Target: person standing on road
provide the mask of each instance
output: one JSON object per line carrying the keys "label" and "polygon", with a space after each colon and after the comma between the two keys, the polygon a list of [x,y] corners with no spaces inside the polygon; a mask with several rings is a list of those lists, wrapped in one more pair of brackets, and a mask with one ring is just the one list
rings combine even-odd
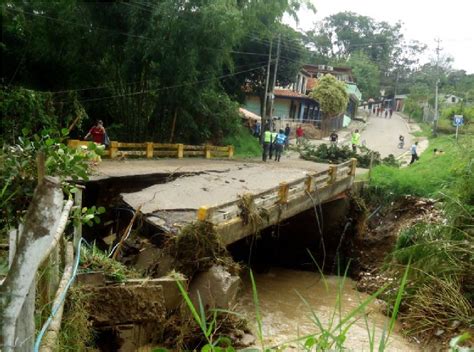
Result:
{"label": "person standing on road", "polygon": [[385,110],[384,115],[386,119],[388,116],[388,110]]}
{"label": "person standing on road", "polygon": [[266,129],[264,133],[264,139],[263,148],[262,159],[265,163],[266,162],[270,149],[270,148],[272,141],[272,134],[270,130],[268,129]]}
{"label": "person standing on road", "polygon": [[411,159],[410,164],[414,163],[415,161],[419,159],[418,155],[417,154],[417,148],[418,142],[415,142],[411,147],[410,149],[411,153]]}
{"label": "person standing on road", "polygon": [[271,142],[269,148],[269,157],[271,160],[273,156],[273,152],[275,151],[275,142],[277,134],[277,133],[274,127],[273,132],[271,132]]}
{"label": "person standing on road", "polygon": [[285,148],[288,148],[289,146],[289,140],[291,129],[288,123],[287,122],[284,133],[286,137],[285,142]]}
{"label": "person standing on road", "polygon": [[330,139],[331,145],[337,145],[338,139],[338,135],[334,129],[330,135]]}
{"label": "person standing on road", "polygon": [[275,149],[275,161],[280,161],[280,158],[283,151],[284,146],[286,145],[286,141],[287,137],[283,130],[281,128],[275,139],[274,145]]}
{"label": "person standing on road", "polygon": [[297,142],[298,145],[303,143],[302,142],[302,141],[304,133],[303,129],[301,125],[299,125],[296,130]]}
{"label": "person standing on road", "polygon": [[355,154],[357,152],[357,148],[360,144],[360,140],[361,136],[358,129],[357,129],[352,133],[351,138],[352,149]]}
{"label": "person standing on road", "polygon": [[392,118],[393,112],[393,108],[390,108],[389,113],[389,117]]}
{"label": "person standing on road", "polygon": [[84,138],[86,140],[91,136],[92,136],[92,140],[94,143],[101,144],[106,144],[105,138],[106,134],[105,127],[104,129],[102,120],[97,120],[95,125],[90,129]]}

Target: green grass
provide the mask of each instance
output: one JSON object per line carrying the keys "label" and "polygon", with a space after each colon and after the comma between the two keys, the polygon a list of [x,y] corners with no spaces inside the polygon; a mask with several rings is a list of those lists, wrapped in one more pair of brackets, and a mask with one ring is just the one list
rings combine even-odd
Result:
{"label": "green grass", "polygon": [[[473,136],[460,136],[458,141],[454,140],[454,136],[442,136],[429,139],[429,147],[420,157],[418,161],[408,167],[400,169],[386,166],[377,166],[372,171],[372,177],[371,186],[385,193],[398,196],[407,194],[426,197],[438,197],[440,192],[450,185],[456,179],[458,171],[468,163],[469,157],[472,158],[474,154],[474,149]],[[435,148],[443,150],[445,154],[439,155],[434,155],[433,150]]]}
{"label": "green grass", "polygon": [[257,138],[252,136],[249,130],[243,126],[239,126],[238,130],[234,135],[225,137],[223,141],[224,145],[234,145],[234,156],[237,158],[250,158],[257,157],[261,156],[262,152],[261,147]]}

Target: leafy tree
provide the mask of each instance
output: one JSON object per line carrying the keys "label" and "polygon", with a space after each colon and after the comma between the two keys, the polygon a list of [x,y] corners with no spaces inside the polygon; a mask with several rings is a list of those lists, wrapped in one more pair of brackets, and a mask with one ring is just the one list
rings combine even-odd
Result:
{"label": "leafy tree", "polygon": [[378,22],[367,16],[363,16],[350,12],[341,12],[336,14],[326,17],[315,29],[307,33],[307,39],[309,44],[313,44],[316,49],[322,54],[337,59],[347,59],[351,53],[358,51],[363,51],[373,62],[378,63],[381,67],[389,63],[393,49],[398,44],[402,37],[400,32],[401,24],[390,25],[386,22]]}
{"label": "leafy tree", "polygon": [[349,98],[344,83],[340,82],[334,76],[327,74],[320,79],[310,95],[319,102],[323,113],[327,117],[332,117],[338,115],[346,109]]}
{"label": "leafy tree", "polygon": [[[2,1],[2,43],[0,47],[3,59],[2,80],[5,85],[27,86],[32,89],[50,91],[77,91],[79,101],[92,119],[104,119],[112,138],[124,140],[192,141],[196,143],[220,140],[222,134],[229,134],[238,121],[237,115],[229,112],[236,107],[228,97],[238,99],[243,81],[261,87],[268,50],[269,33],[282,32],[282,57],[279,70],[278,82],[286,83],[293,79],[304,48],[298,41],[297,33],[280,24],[283,13],[289,13],[294,16],[300,5],[300,1],[282,0],[263,2],[256,0],[230,2],[226,0],[164,0],[160,2],[145,0],[131,2],[113,1],[109,2],[72,0],[61,2],[47,2],[35,0],[27,0],[22,2]],[[209,115],[220,116],[225,110],[227,118],[216,118]],[[251,55],[238,53],[250,51]],[[219,112],[211,110],[219,107]]]}
{"label": "leafy tree", "polygon": [[365,100],[371,97],[376,97],[379,95],[380,85],[380,72],[378,66],[371,61],[363,51],[357,51],[350,55],[349,59],[346,61],[334,61],[330,62],[335,66],[340,65],[351,67],[356,78],[358,87],[362,93]]}

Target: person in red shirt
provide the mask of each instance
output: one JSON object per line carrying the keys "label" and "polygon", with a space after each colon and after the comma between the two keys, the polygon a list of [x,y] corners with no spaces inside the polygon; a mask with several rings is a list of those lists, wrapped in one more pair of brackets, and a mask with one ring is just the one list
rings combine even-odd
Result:
{"label": "person in red shirt", "polygon": [[296,130],[297,142],[297,144],[301,144],[302,143],[302,139],[304,134],[304,132],[301,126],[302,125],[299,125]]}
{"label": "person in red shirt", "polygon": [[99,144],[104,144],[104,140],[106,132],[104,127],[103,126],[103,122],[99,119],[96,123],[96,125],[91,128],[84,138],[86,141],[90,135],[91,137],[92,135],[92,141]]}

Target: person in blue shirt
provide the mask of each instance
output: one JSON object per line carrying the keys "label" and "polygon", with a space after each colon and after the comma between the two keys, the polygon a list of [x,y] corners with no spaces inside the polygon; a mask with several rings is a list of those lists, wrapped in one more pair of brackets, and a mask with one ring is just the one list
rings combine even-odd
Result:
{"label": "person in blue shirt", "polygon": [[280,161],[281,154],[282,154],[285,143],[287,138],[284,132],[284,130],[280,129],[278,134],[276,136],[274,141],[275,155],[275,161]]}
{"label": "person in blue shirt", "polygon": [[413,162],[419,159],[419,158],[417,154],[417,148],[418,142],[415,142],[411,147],[410,149],[412,158],[411,159],[410,164],[415,163]]}

